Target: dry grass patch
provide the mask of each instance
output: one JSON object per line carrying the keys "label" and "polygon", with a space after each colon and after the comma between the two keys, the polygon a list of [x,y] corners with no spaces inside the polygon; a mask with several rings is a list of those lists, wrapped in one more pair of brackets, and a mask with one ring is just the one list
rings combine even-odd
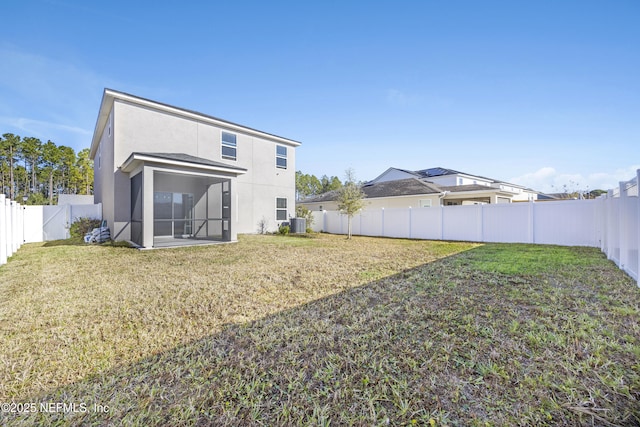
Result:
{"label": "dry grass patch", "polygon": [[137,360],[221,331],[224,325],[248,322],[407,269],[475,246],[470,244],[431,243],[358,238],[351,242],[337,236],[321,235],[311,239],[289,237],[243,235],[237,244],[206,246],[142,252],[132,249],[106,246],[29,244],[23,247],[0,272],[0,314],[2,321],[0,328],[0,401],[18,399],[79,380],[85,376]]}

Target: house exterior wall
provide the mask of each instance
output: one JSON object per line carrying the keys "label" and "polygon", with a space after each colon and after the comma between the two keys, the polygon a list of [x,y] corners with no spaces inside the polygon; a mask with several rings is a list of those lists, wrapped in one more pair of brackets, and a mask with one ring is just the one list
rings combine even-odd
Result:
{"label": "house exterior wall", "polygon": [[[112,236],[119,241],[131,239],[130,224],[131,215],[130,174],[118,170],[133,152],[182,153],[247,169],[247,173],[238,176],[232,191],[232,218],[234,222],[233,233],[255,233],[262,218],[266,219],[269,229],[275,230],[280,221],[276,221],[276,198],[287,198],[287,217],[295,215],[295,144],[283,138],[267,135],[257,131],[231,124],[227,127],[214,124],[204,116],[201,121],[196,115],[174,113],[147,105],[142,105],[115,97],[95,155],[94,161],[96,165],[94,189],[95,201],[103,204],[104,216],[112,230]],[[235,134],[237,143],[236,160],[222,159],[222,131]],[[278,145],[287,147],[287,169],[276,167],[276,149]],[[144,180],[146,190],[151,181],[145,173]],[[145,235],[150,231],[145,226]]]}
{"label": "house exterior wall", "polygon": [[435,194],[430,194],[428,195],[423,195],[392,197],[365,199],[365,209],[378,209],[383,208],[387,209],[400,208],[409,208],[407,207],[417,208],[421,208],[421,201],[430,200],[432,206],[439,206],[439,195]]}
{"label": "house exterior wall", "polygon": [[514,195],[511,201],[518,202],[534,200],[538,200],[538,195],[537,193],[525,190],[521,190],[521,191]]}
{"label": "house exterior wall", "polygon": [[99,145],[94,160],[94,199],[95,203],[102,203],[103,217],[110,225],[114,223],[114,197],[113,197],[115,185],[114,173],[116,169],[114,166],[114,140],[113,117],[113,110],[109,115],[105,126],[102,132]]}
{"label": "house exterior wall", "polygon": [[469,185],[474,184],[490,186],[490,182],[481,178],[477,177],[471,177],[458,174],[453,175],[446,175],[426,178],[426,180],[434,183],[441,186],[448,186]]}
{"label": "house exterior wall", "polygon": [[264,217],[267,222],[267,229],[275,230],[281,221],[276,221],[276,198],[287,198],[287,217],[295,215],[295,148],[287,146],[287,169],[276,168],[276,146],[281,144],[252,136],[238,134],[237,166],[247,169],[247,173],[237,177],[238,190],[234,208],[238,219],[240,233],[255,233],[258,227],[258,223]]}
{"label": "house exterior wall", "polygon": [[434,183],[441,186],[454,186],[459,185],[457,175],[443,175],[445,176],[427,177],[426,180]]}

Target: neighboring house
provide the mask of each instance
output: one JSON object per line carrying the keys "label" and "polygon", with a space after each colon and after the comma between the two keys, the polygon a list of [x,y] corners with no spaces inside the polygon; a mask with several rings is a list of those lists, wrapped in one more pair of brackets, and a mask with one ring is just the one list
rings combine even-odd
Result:
{"label": "neighboring house", "polygon": [[114,240],[130,240],[145,248],[214,241],[236,241],[238,233],[255,233],[259,222],[264,220],[272,229],[295,212],[295,149],[301,143],[203,114],[105,88],[91,145],[90,156],[94,163],[94,201],[103,205],[103,217],[107,222]]}
{"label": "neighboring house", "polygon": [[[392,208],[423,207],[497,203],[537,200],[540,194],[533,190],[518,185],[448,169],[438,167],[416,171],[411,171],[394,168],[390,168],[373,180],[363,185],[362,189],[366,196],[366,208]],[[306,199],[297,202],[311,210],[337,210],[336,192],[330,192]]]}

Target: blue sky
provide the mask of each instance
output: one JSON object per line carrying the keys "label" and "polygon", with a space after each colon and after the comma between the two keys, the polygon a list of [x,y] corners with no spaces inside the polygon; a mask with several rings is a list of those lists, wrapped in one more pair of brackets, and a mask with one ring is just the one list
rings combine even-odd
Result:
{"label": "blue sky", "polygon": [[523,184],[544,191],[561,190],[564,184],[577,189],[610,188],[636,175],[640,159],[640,0],[552,0],[294,1],[138,1],[4,0],[0,6],[0,131],[35,137],[80,149],[89,147],[104,87],[110,88],[215,116],[303,142],[297,151],[296,168],[306,173],[343,176],[346,168],[353,168],[358,179],[371,180],[391,166],[414,170],[439,166]]}

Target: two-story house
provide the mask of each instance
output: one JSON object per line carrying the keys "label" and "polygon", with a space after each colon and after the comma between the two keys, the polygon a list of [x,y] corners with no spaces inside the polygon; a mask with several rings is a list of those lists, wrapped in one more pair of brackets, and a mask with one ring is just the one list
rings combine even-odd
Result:
{"label": "two-story house", "polygon": [[94,197],[96,203],[102,203],[103,217],[107,222],[114,240],[128,240],[146,248],[216,241],[236,241],[238,233],[255,233],[260,222],[265,222],[272,229],[295,213],[295,149],[301,143],[207,115],[105,88],[89,154],[94,162]]}
{"label": "two-story house", "polygon": [[[397,208],[468,205],[473,204],[488,204],[507,203],[538,200],[540,193],[525,187],[481,176],[439,167],[416,171],[394,168],[389,168],[379,176],[363,185],[362,189],[365,195],[367,208],[371,209],[384,208]],[[336,192],[329,192],[297,202],[311,210],[337,210]]]}

